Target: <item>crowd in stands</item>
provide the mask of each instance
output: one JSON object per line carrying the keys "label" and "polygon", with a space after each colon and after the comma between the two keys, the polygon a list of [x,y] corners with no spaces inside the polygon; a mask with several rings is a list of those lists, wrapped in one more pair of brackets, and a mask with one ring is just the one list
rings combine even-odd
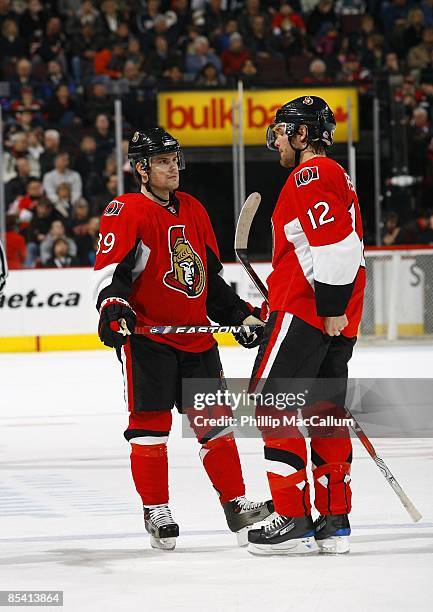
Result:
{"label": "crowd in stands", "polygon": [[[3,109],[5,154],[4,163],[10,267],[93,265],[100,214],[117,192],[117,172],[123,172],[127,190],[134,186],[127,165],[117,169],[114,154],[113,99],[120,96],[123,104],[125,147],[130,131],[156,125],[156,94],[159,89],[232,86],[239,78],[248,86],[355,84],[365,96],[383,83],[393,86],[395,100],[404,105],[409,131],[409,172],[420,180],[421,215],[419,240],[432,240],[433,220],[428,204],[433,194],[433,0],[81,0],[0,0],[0,102]],[[384,229],[384,243],[393,244],[395,218],[390,215]]]}

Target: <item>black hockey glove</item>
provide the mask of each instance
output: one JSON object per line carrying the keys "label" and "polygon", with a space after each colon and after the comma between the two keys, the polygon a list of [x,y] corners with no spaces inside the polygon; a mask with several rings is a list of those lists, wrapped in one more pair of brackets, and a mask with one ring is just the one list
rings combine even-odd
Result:
{"label": "black hockey glove", "polygon": [[98,331],[99,336],[104,345],[118,349],[127,342],[127,337],[134,332],[136,321],[136,314],[132,309],[127,301],[116,297],[112,297],[104,300],[101,305],[99,312],[100,316]]}
{"label": "black hockey glove", "polygon": [[260,317],[261,315],[261,310],[257,307],[252,309],[251,313],[242,321],[242,325],[260,325],[255,330],[250,332],[244,331],[233,334],[238,343],[245,348],[254,348],[260,345],[263,334],[265,323]]}

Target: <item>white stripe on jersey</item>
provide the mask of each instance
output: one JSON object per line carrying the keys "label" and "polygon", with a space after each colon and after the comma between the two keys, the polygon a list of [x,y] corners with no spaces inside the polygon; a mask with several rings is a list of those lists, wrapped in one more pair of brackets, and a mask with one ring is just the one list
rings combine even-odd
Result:
{"label": "white stripe on jersey", "polygon": [[287,240],[294,245],[295,253],[301,268],[306,279],[314,289],[313,268],[313,260],[308,240],[306,235],[298,218],[296,218],[284,226],[285,235]]}
{"label": "white stripe on jersey", "polygon": [[1,241],[0,242],[0,294],[4,286],[6,278],[8,275],[8,270],[6,254],[5,254]]}
{"label": "white stripe on jersey", "polygon": [[344,239],[336,243],[320,246],[310,246],[313,260],[314,272],[314,280],[329,285],[348,285],[354,281],[362,262],[363,253],[362,244],[355,230]]}

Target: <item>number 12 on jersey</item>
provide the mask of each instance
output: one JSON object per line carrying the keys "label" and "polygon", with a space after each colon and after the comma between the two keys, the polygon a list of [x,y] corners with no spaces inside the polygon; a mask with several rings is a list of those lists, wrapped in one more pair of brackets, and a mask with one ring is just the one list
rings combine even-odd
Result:
{"label": "number 12 on jersey", "polygon": [[[327,216],[329,212],[329,204],[324,201],[318,201],[312,208],[308,209],[307,213],[309,217],[312,227],[314,230],[318,228],[318,226],[326,224],[331,222],[335,220],[334,216]],[[313,209],[318,212],[314,213],[313,214]]]}

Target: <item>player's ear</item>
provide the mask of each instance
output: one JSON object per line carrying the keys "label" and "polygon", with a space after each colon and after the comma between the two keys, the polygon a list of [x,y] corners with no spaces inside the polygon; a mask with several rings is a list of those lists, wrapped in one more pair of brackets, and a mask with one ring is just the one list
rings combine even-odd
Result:
{"label": "player's ear", "polygon": [[135,168],[138,173],[141,176],[143,181],[146,182],[149,180],[148,172],[146,170],[142,162],[137,162]]}
{"label": "player's ear", "polygon": [[305,143],[308,137],[308,130],[307,126],[303,125],[300,125],[298,128],[297,132],[300,137],[300,141],[303,143]]}

